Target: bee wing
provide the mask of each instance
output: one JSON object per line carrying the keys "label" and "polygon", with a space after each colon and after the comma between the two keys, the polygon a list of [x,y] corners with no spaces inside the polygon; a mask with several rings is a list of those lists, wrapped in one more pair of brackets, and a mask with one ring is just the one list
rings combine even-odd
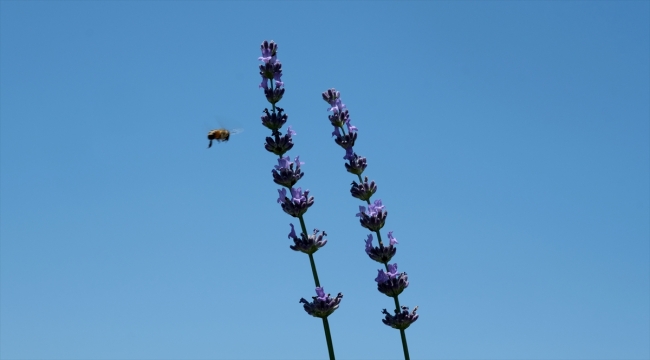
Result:
{"label": "bee wing", "polygon": [[231,135],[238,134],[244,131],[243,129],[239,128],[240,129],[235,129],[229,130],[229,131]]}

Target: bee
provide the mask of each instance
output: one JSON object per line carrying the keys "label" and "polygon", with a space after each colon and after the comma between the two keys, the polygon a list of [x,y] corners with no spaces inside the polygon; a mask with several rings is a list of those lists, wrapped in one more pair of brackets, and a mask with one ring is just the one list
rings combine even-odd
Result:
{"label": "bee", "polygon": [[210,130],[207,137],[209,141],[209,145],[208,147],[209,149],[212,145],[213,140],[219,142],[227,142],[229,139],[231,135],[237,134],[241,132],[243,130],[239,129],[228,130],[224,128],[220,128],[218,129]]}

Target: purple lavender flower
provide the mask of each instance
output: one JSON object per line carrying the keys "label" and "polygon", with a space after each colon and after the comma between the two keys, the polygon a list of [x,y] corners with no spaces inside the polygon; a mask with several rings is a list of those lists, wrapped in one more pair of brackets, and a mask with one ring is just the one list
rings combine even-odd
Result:
{"label": "purple lavender flower", "polygon": [[352,186],[350,190],[352,196],[359,199],[363,201],[369,201],[372,195],[377,191],[377,187],[374,181],[368,183],[368,179],[366,176],[363,183],[358,183],[355,181],[352,182]]}
{"label": "purple lavender flower", "polygon": [[410,314],[408,311],[409,307],[401,306],[402,311],[395,310],[395,316],[389,314],[385,308],[382,313],[386,315],[382,322],[387,325],[393,328],[403,330],[407,328],[418,319],[419,315],[416,312],[418,308],[417,305]]}
{"label": "purple lavender flower", "polygon": [[304,304],[303,306],[306,312],[310,315],[321,318],[327,318],[331,314],[338,308],[340,303],[343,296],[341,292],[335,298],[331,298],[329,293],[326,296],[322,287],[316,287],[317,296],[312,297],[313,301],[309,302],[302,297],[299,302]]}
{"label": "purple lavender flower", "polygon": [[394,245],[399,243],[398,242],[393,236],[393,231],[389,231],[388,233],[388,237],[389,239],[390,245]]}
{"label": "purple lavender flower", "polygon": [[290,224],[291,228],[291,231],[288,237],[294,241],[294,245],[290,245],[290,248],[295,251],[299,251],[307,254],[311,254],[315,253],[318,249],[324,246],[328,241],[323,237],[328,235],[324,231],[319,234],[319,230],[314,228],[314,233],[311,235],[307,235],[301,232],[300,238],[296,235],[295,230],[293,224]]}
{"label": "purple lavender flower", "polygon": [[294,162],[291,162],[289,156],[285,157],[278,158],[278,165],[274,166],[275,169],[272,172],[273,178],[275,183],[289,188],[293,187],[304,175],[304,174],[299,167],[305,163],[299,161],[299,156],[295,158],[295,164],[296,166],[294,170]]}
{"label": "purple lavender flower", "polygon": [[295,134],[295,132],[292,132],[289,128],[289,132],[283,136],[278,130],[272,137],[266,137],[265,146],[266,150],[279,156],[282,156],[294,146],[292,138],[292,133]]}
{"label": "purple lavender flower", "polygon": [[348,149],[353,147],[357,138],[357,133],[355,132],[349,133],[344,135],[338,134],[338,128],[336,128],[335,133],[336,131],[335,137],[336,135],[335,141],[338,145],[345,149]]}
{"label": "purple lavender flower", "polygon": [[328,116],[329,119],[331,123],[334,127],[339,128],[343,126],[348,120],[349,122],[349,112],[348,110],[344,110],[344,111],[337,112],[339,111],[333,113],[333,114]]}
{"label": "purple lavender flower", "polygon": [[378,270],[378,275],[375,280],[378,286],[378,290],[382,293],[390,297],[395,297],[402,293],[404,289],[408,287],[409,283],[407,274],[405,272],[401,273],[397,273],[397,263],[393,264],[389,264],[387,273],[382,269]]}
{"label": "purple lavender flower", "polygon": [[[282,200],[281,205],[282,209],[288,214],[294,217],[299,217],[306,213],[307,209],[312,206],[314,202],[314,198],[309,196],[309,190],[302,192],[302,190],[299,186],[299,188],[291,188],[291,192],[292,198],[286,197],[286,189],[278,190],[281,194],[278,203]],[[283,194],[285,196],[283,200],[282,198]]]}
{"label": "purple lavender flower", "polygon": [[386,220],[387,214],[380,200],[376,200],[374,203],[369,205],[367,211],[364,206],[359,206],[360,212],[355,215],[360,218],[360,222],[362,226],[374,232],[379,231],[384,225]]}
{"label": "purple lavender flower", "polygon": [[328,108],[328,111],[341,112],[347,106],[341,102],[340,97],[340,92],[339,92],[332,88],[322,93],[323,99],[330,104],[331,108]]}
{"label": "purple lavender flower", "polygon": [[277,45],[274,41],[268,42],[269,41],[264,41],[261,45],[262,56],[257,59],[266,63],[270,62],[273,63],[276,61]]}
{"label": "purple lavender flower", "polygon": [[[345,122],[346,126],[347,126],[348,130],[349,133],[353,133],[358,131],[358,128],[352,125],[351,126],[349,116]],[[347,113],[347,110],[346,111]]]}
{"label": "purple lavender flower", "polygon": [[278,131],[286,122],[288,118],[287,114],[283,114],[283,109],[276,106],[277,113],[270,113],[268,109],[264,109],[264,114],[261,118],[263,125],[271,130],[273,135],[280,134]]}
{"label": "purple lavender flower", "polygon": [[346,150],[346,154],[343,158],[349,161],[345,165],[346,170],[351,173],[357,175],[361,175],[367,167],[367,162],[365,157],[361,157],[352,151],[352,147]]}
{"label": "purple lavender flower", "polygon": [[[392,258],[396,253],[396,249],[391,239],[390,246],[386,247],[380,243],[378,247],[373,247],[372,242],[373,242],[373,238],[372,234],[368,234],[368,237],[365,242],[365,250],[367,254],[371,259],[380,263],[387,264]],[[389,240],[391,235],[389,234]]]}
{"label": "purple lavender flower", "polygon": [[[281,100],[284,94],[285,90],[285,89],[281,87],[277,87],[273,89],[269,89],[268,86],[264,86],[263,85],[264,89],[265,96],[268,102],[272,104],[275,104]],[[266,84],[266,80],[264,80],[262,84]]]}
{"label": "purple lavender flower", "polygon": [[282,64],[278,61],[272,62],[274,63],[269,62],[259,65],[260,72],[261,78],[262,76],[262,81],[259,87],[266,89],[268,89],[267,80],[275,80],[275,87],[281,87],[285,84],[281,81],[282,71]]}

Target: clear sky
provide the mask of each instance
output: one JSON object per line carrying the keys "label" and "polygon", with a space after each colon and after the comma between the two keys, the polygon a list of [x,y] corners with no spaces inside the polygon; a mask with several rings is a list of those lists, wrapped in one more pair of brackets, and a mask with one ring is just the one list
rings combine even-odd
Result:
{"label": "clear sky", "polygon": [[[409,274],[410,286],[399,298],[404,306],[419,306],[420,319],[406,331],[412,359],[646,359],[650,357],[650,3],[646,1],[359,2],[1,1],[0,6],[0,292],[0,358],[5,359],[319,359],[328,357],[320,321],[305,314],[298,299],[315,295],[307,256],[290,250],[289,223],[296,221],[281,211],[271,173],[276,158],[262,147],[268,132],[259,121],[267,102],[258,86],[259,45],[264,39],[278,42],[287,93],[281,104],[297,134],[291,156],[300,155],[306,175],[298,185],[310,189],[316,203],[305,216],[308,229],[326,229],[328,244],[314,255],[325,291],[345,294],[340,309],[329,318],[338,359],[400,359],[399,332],[381,324],[381,309],[391,307],[392,300],[376,291],[377,265],[363,253],[367,231],[358,225],[358,201],[348,194],[353,176],[344,170],[343,150],[334,144],[321,92],[333,86],[340,91],[359,135],[355,149],[369,160],[366,174],[378,183],[378,194],[389,213],[385,231],[392,230],[399,242],[395,261]],[[206,130],[220,126],[245,129],[226,143],[207,148]]]}

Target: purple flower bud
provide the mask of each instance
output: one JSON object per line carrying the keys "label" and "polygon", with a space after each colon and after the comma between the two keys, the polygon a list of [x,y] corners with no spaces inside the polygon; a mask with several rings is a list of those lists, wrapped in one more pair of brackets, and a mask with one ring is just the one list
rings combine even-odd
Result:
{"label": "purple flower bud", "polygon": [[346,150],[346,156],[343,158],[349,161],[345,165],[346,170],[351,173],[357,175],[361,175],[367,166],[367,162],[365,157],[360,157],[355,153],[353,153],[351,148]]}
{"label": "purple flower bud", "polygon": [[[285,197],[281,205],[282,209],[288,214],[294,217],[299,217],[306,213],[307,209],[312,206],[314,202],[314,198],[309,196],[309,190],[302,192],[301,188],[296,189],[292,188],[291,191],[292,199]],[[286,192],[284,188],[282,190]]]}
{"label": "purple flower bud", "polygon": [[259,86],[264,88],[264,91],[267,101],[272,104],[275,104],[281,100],[284,94],[285,90],[284,88],[279,87],[279,86],[273,89],[269,89],[267,83],[267,79],[263,78],[263,83]]}
{"label": "purple flower bud", "polygon": [[323,237],[328,235],[324,231],[319,234],[319,229],[314,229],[314,233],[311,235],[306,235],[301,232],[299,239],[298,235],[297,237],[292,224],[290,224],[292,229],[291,233],[289,234],[289,238],[293,239],[295,245],[290,245],[290,248],[295,251],[299,251],[307,254],[311,254],[315,253],[318,249],[324,246],[328,241]]}
{"label": "purple flower bud", "polygon": [[341,135],[339,129],[339,127],[335,127],[333,133],[332,131],[332,136],[335,136],[340,137]]}
{"label": "purple flower bud", "polygon": [[375,280],[378,286],[378,291],[390,297],[395,297],[402,293],[404,289],[408,287],[409,283],[407,274],[405,272],[401,273],[397,273],[397,264],[388,264],[388,271],[378,270],[379,274]]}
{"label": "purple flower bud", "polygon": [[279,134],[278,130],[285,124],[289,116],[283,113],[284,109],[277,107],[277,113],[270,113],[268,109],[265,109],[264,112],[265,113],[261,118],[263,125],[273,131],[273,135]]}
{"label": "purple flower bud", "polygon": [[291,127],[290,125],[287,129],[287,133],[290,137],[291,136],[297,135],[297,133],[291,129]]}
{"label": "purple flower bud", "polygon": [[312,297],[313,301],[309,302],[302,297],[299,302],[304,304],[303,306],[306,312],[310,315],[321,318],[325,318],[334,312],[338,308],[340,303],[343,296],[341,292],[335,298],[331,298],[329,294],[325,295],[323,288],[317,286],[316,290],[317,296]]}
{"label": "purple flower bud", "polygon": [[266,63],[271,62],[271,63],[275,62],[275,59],[277,51],[277,44],[273,41],[269,42],[265,41],[261,44],[262,57],[259,57],[258,60],[263,61]]}
{"label": "purple flower bud", "polygon": [[353,147],[357,138],[357,133],[355,132],[350,132],[350,133],[343,135],[338,134],[335,139],[335,141],[337,144],[345,149],[348,149]]}
{"label": "purple flower bud", "polygon": [[340,97],[340,93],[333,88],[322,93],[323,98],[331,107],[327,111],[342,112],[346,106],[341,102]]}
{"label": "purple flower bud", "polygon": [[377,190],[377,187],[374,181],[368,183],[368,179],[369,178],[365,177],[364,182],[359,184],[355,181],[352,182],[352,186],[350,191],[352,196],[359,199],[363,201],[368,201],[371,197]]}
{"label": "purple flower bud", "polygon": [[387,325],[393,328],[403,330],[407,328],[418,319],[419,315],[416,312],[418,308],[417,305],[410,314],[408,311],[409,308],[405,306],[401,306],[402,311],[395,310],[395,316],[389,314],[386,309],[383,309],[382,313],[386,315],[382,322]]}
{"label": "purple flower bud", "polygon": [[322,93],[322,95],[323,99],[331,105],[335,102],[334,101],[340,98],[340,92],[337,91],[333,88],[330,89]]}
{"label": "purple flower bud", "polygon": [[[269,62],[259,65],[260,72],[259,72],[263,79],[275,80],[276,84],[280,81],[282,74],[282,64],[278,61],[274,62]],[[281,84],[277,86],[283,86],[282,82]]]}
{"label": "purple flower bud", "polygon": [[328,116],[329,119],[332,125],[336,127],[341,127],[349,121],[349,114],[348,110],[343,110],[345,111],[337,112],[333,113],[333,114]]}
{"label": "purple flower bud", "polygon": [[265,148],[268,151],[277,155],[282,156],[294,146],[292,139],[290,134],[288,133],[282,136],[281,136],[279,131],[276,130],[276,134],[272,137],[266,137]]}

